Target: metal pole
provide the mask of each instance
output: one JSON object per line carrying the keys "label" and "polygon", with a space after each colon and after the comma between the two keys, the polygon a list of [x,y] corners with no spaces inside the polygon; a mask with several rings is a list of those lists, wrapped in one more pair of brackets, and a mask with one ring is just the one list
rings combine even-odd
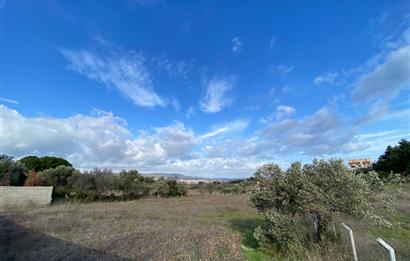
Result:
{"label": "metal pole", "polygon": [[347,226],[343,223],[341,223],[341,226],[346,229],[349,233],[349,234],[351,245],[353,255],[353,259],[354,261],[358,261],[357,253],[356,250],[355,243],[353,235],[353,231]]}
{"label": "metal pole", "polygon": [[390,261],[396,261],[395,252],[393,248],[380,238],[377,238],[376,241],[389,251],[390,257]]}

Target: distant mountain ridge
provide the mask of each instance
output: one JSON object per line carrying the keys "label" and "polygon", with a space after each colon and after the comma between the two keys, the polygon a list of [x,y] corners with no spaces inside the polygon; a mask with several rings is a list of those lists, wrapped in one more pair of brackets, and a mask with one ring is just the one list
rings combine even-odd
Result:
{"label": "distant mountain ridge", "polygon": [[178,173],[140,173],[144,176],[153,177],[162,177],[171,179],[182,180],[230,180],[232,179],[226,178],[213,178],[201,177],[189,176]]}

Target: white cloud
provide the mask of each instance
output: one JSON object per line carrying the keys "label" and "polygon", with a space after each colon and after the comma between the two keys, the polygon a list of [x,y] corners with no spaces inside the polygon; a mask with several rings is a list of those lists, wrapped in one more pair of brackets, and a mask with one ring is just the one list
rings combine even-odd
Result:
{"label": "white cloud", "polygon": [[236,37],[232,39],[232,51],[234,54],[238,54],[242,52],[243,51],[242,48],[243,43],[242,42],[239,37]]}
{"label": "white cloud", "polygon": [[268,50],[269,48],[270,50],[274,48],[276,42],[276,38],[274,37],[273,36],[269,42],[268,46]]}
{"label": "white cloud", "polygon": [[374,69],[367,73],[362,75],[355,85],[355,87],[352,92],[352,95],[355,101],[362,103],[363,102],[368,102],[380,100],[389,100],[397,96],[397,95],[402,88],[408,88],[410,85],[410,45],[407,45],[389,53],[384,62],[378,63],[374,68]]}
{"label": "white cloud", "polygon": [[352,131],[341,118],[327,107],[323,107],[313,114],[301,119],[286,119],[268,124],[262,131],[261,136],[270,146],[276,153],[301,153],[314,156],[323,155],[329,155],[343,151],[342,145],[350,141],[352,136]]}
{"label": "white cloud", "polygon": [[20,104],[20,102],[16,100],[4,98],[5,97],[0,97],[0,101],[2,102],[16,104]]}
{"label": "white cloud", "polygon": [[276,107],[276,117],[279,119],[293,115],[296,111],[296,109],[290,106],[282,105],[280,105]]}
{"label": "white cloud", "polygon": [[126,96],[132,100],[136,105],[146,107],[152,107],[159,106],[163,107],[170,105],[178,109],[178,103],[176,99],[165,99],[159,96],[154,90],[152,78],[148,69],[146,59],[143,54],[134,51],[122,52],[117,51],[114,47],[107,48],[110,44],[103,44],[104,47],[109,49],[99,53],[85,50],[76,50],[61,48],[59,50],[70,63],[70,68],[92,80],[102,83],[108,86],[113,86]]}
{"label": "white cloud", "polygon": [[225,107],[230,106],[232,99],[228,97],[226,97],[226,93],[233,88],[233,78],[220,78],[211,80],[207,83],[206,92],[205,96],[201,99],[200,106],[203,111],[207,113],[215,113],[221,111]]}
{"label": "white cloud", "polygon": [[[97,167],[102,168],[123,169],[136,168],[143,172],[177,172],[191,175],[239,177],[252,175],[257,167],[266,162],[287,162],[293,160],[309,160],[315,157],[360,155],[374,157],[381,154],[387,144],[393,144],[402,138],[409,138],[409,134],[403,131],[357,134],[347,120],[342,119],[328,107],[324,107],[312,114],[300,119],[283,118],[268,123],[248,137],[244,134],[250,122],[242,119],[215,126],[205,133],[197,134],[179,122],[167,126],[138,131],[138,135],[133,135],[127,127],[127,122],[109,112],[95,110],[92,115],[78,114],[67,118],[39,117],[26,117],[15,110],[0,104],[2,112],[2,119],[5,123],[0,134],[3,139],[2,152],[17,157],[28,155],[53,155],[67,158],[76,168],[85,169]],[[292,113],[291,107],[283,106],[277,110]]]}
{"label": "white cloud", "polygon": [[333,72],[329,72],[325,74],[320,76],[315,77],[314,81],[312,82],[316,85],[319,85],[324,83],[333,84],[334,84],[337,77],[338,77],[338,73]]}
{"label": "white cloud", "polygon": [[195,111],[193,107],[190,107],[187,111],[185,116],[186,116],[187,119],[190,119],[195,113]]}
{"label": "white cloud", "polygon": [[194,61],[193,59],[189,60],[173,61],[167,58],[154,58],[153,61],[154,63],[158,68],[159,69],[167,71],[170,77],[173,78],[181,77],[185,79],[188,79],[190,73],[194,66]]}
{"label": "white cloud", "polygon": [[79,114],[66,118],[35,117],[31,118],[25,117],[16,111],[1,104],[3,112],[3,120],[9,124],[4,125],[2,131],[4,152],[18,157],[30,154],[47,155],[47,154],[64,156],[81,168],[104,167],[146,167],[152,164],[163,163],[170,159],[188,157],[191,150],[198,142],[194,134],[179,123],[167,127],[155,128],[152,132],[141,131],[137,138],[133,137],[132,133],[127,129],[125,121],[107,112],[96,110],[93,116]]}
{"label": "white cloud", "polygon": [[217,142],[225,133],[239,132],[245,129],[249,123],[242,120],[235,121],[215,127],[210,131],[202,135],[196,134],[178,122],[169,126],[161,127],[140,131],[136,137],[128,130],[126,121],[113,115],[112,113],[96,110],[90,115],[79,114],[65,118],[41,117],[25,117],[17,111],[0,104],[3,115],[2,119],[5,123],[2,130],[3,144],[2,148],[4,153],[17,157],[28,155],[53,155],[67,158],[76,168],[87,169],[96,167],[103,168],[123,169],[136,168],[144,172],[162,171],[169,172],[177,172],[195,175],[235,176],[242,175],[251,175],[254,170],[250,167],[257,164],[251,159],[240,160],[234,157],[210,159],[196,151],[210,142]]}
{"label": "white cloud", "polygon": [[265,117],[261,117],[259,120],[259,122],[263,124],[267,124],[272,122],[276,120],[281,120],[285,118],[287,118],[293,115],[296,111],[296,109],[290,106],[282,105],[278,105],[275,112]]}
{"label": "white cloud", "polygon": [[282,93],[286,93],[284,94],[292,92],[295,88],[293,85],[284,85],[282,89]]}
{"label": "white cloud", "polygon": [[292,65],[285,65],[281,64],[276,66],[276,70],[283,75],[284,75],[284,76],[293,71],[294,66]]}
{"label": "white cloud", "polygon": [[212,137],[213,137],[229,132],[235,132],[242,131],[248,127],[249,123],[247,120],[237,120],[228,123],[221,126],[214,126],[212,131],[209,132],[202,135],[201,138],[202,139],[206,139]]}

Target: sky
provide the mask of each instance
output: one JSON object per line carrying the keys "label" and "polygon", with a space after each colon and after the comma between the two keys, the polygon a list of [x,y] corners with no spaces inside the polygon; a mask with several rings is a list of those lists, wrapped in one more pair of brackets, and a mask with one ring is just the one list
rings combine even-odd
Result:
{"label": "sky", "polygon": [[407,0],[369,1],[192,1],[138,0],[98,1],[0,0],[1,20],[1,94],[1,153],[18,158],[28,155],[51,155],[67,158],[77,169],[108,168],[115,170],[135,168],[142,172],[182,173],[195,176],[240,178],[251,176],[258,167],[265,163],[277,163],[286,168],[293,160],[307,163],[313,159],[340,158],[344,160],[359,158],[377,159],[388,145],[395,145],[401,139],[410,137],[410,4]]}

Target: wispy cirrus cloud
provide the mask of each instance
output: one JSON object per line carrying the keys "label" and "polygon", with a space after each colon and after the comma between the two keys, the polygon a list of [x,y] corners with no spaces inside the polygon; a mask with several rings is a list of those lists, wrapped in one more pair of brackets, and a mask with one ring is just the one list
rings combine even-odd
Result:
{"label": "wispy cirrus cloud", "polygon": [[293,115],[296,111],[296,109],[290,106],[282,105],[278,105],[276,108],[276,117],[279,119]]}
{"label": "wispy cirrus cloud", "polygon": [[70,63],[70,68],[92,80],[103,83],[108,86],[114,86],[122,93],[131,99],[137,105],[145,107],[166,106],[167,102],[154,91],[152,81],[149,73],[144,63],[145,59],[143,55],[131,52],[126,55],[120,55],[115,53],[105,54],[98,54],[90,51],[82,50],[76,50],[60,48],[60,51]]}
{"label": "wispy cirrus cloud", "polygon": [[328,73],[315,77],[313,81],[314,84],[317,85],[324,84],[322,83],[334,84],[337,77],[338,77],[338,73],[334,72],[328,72]]}
{"label": "wispy cirrus cloud", "polygon": [[0,101],[2,102],[14,104],[20,104],[20,102],[16,100],[4,98],[5,97],[0,97]]}
{"label": "wispy cirrus cloud", "polygon": [[232,40],[232,51],[234,54],[238,54],[242,52],[243,50],[243,43],[240,39],[239,37],[234,37]]}
{"label": "wispy cirrus cloud", "polygon": [[287,65],[281,64],[274,67],[273,66],[273,70],[274,70],[278,71],[281,75],[285,76],[291,72],[293,71],[294,67],[293,65]]}
{"label": "wispy cirrus cloud", "polygon": [[229,122],[223,125],[215,126],[214,125],[213,130],[212,130],[202,135],[201,134],[201,139],[205,139],[217,136],[226,133],[238,132],[242,131],[248,127],[249,123],[249,121],[245,120],[237,120],[235,121]]}
{"label": "wispy cirrus cloud", "polygon": [[195,113],[195,111],[193,107],[191,105],[187,111],[185,115],[187,119],[190,119]]}
{"label": "wispy cirrus cloud", "polygon": [[[94,50],[72,49],[62,47],[58,49],[64,57],[68,60],[70,69],[93,80],[111,87],[112,86],[134,102],[136,105],[144,107],[157,107],[155,106],[165,107],[169,105],[178,110],[180,106],[178,100],[174,98],[165,98],[161,96],[155,91],[154,87],[152,74],[149,68],[151,60],[141,52],[137,52],[133,50],[124,51],[104,39],[99,38],[98,42],[103,50]],[[165,66],[165,69],[177,73],[181,73],[185,75],[187,69],[182,65],[176,65],[176,70],[174,67],[170,68],[170,64],[175,65],[167,60],[167,63],[161,65]]]}
{"label": "wispy cirrus cloud", "polygon": [[200,106],[202,110],[207,113],[215,113],[220,111],[224,108],[230,105],[233,99],[225,95],[233,88],[234,82],[233,76],[228,78],[216,78],[211,80],[206,83],[206,91],[205,95],[200,102]]}

